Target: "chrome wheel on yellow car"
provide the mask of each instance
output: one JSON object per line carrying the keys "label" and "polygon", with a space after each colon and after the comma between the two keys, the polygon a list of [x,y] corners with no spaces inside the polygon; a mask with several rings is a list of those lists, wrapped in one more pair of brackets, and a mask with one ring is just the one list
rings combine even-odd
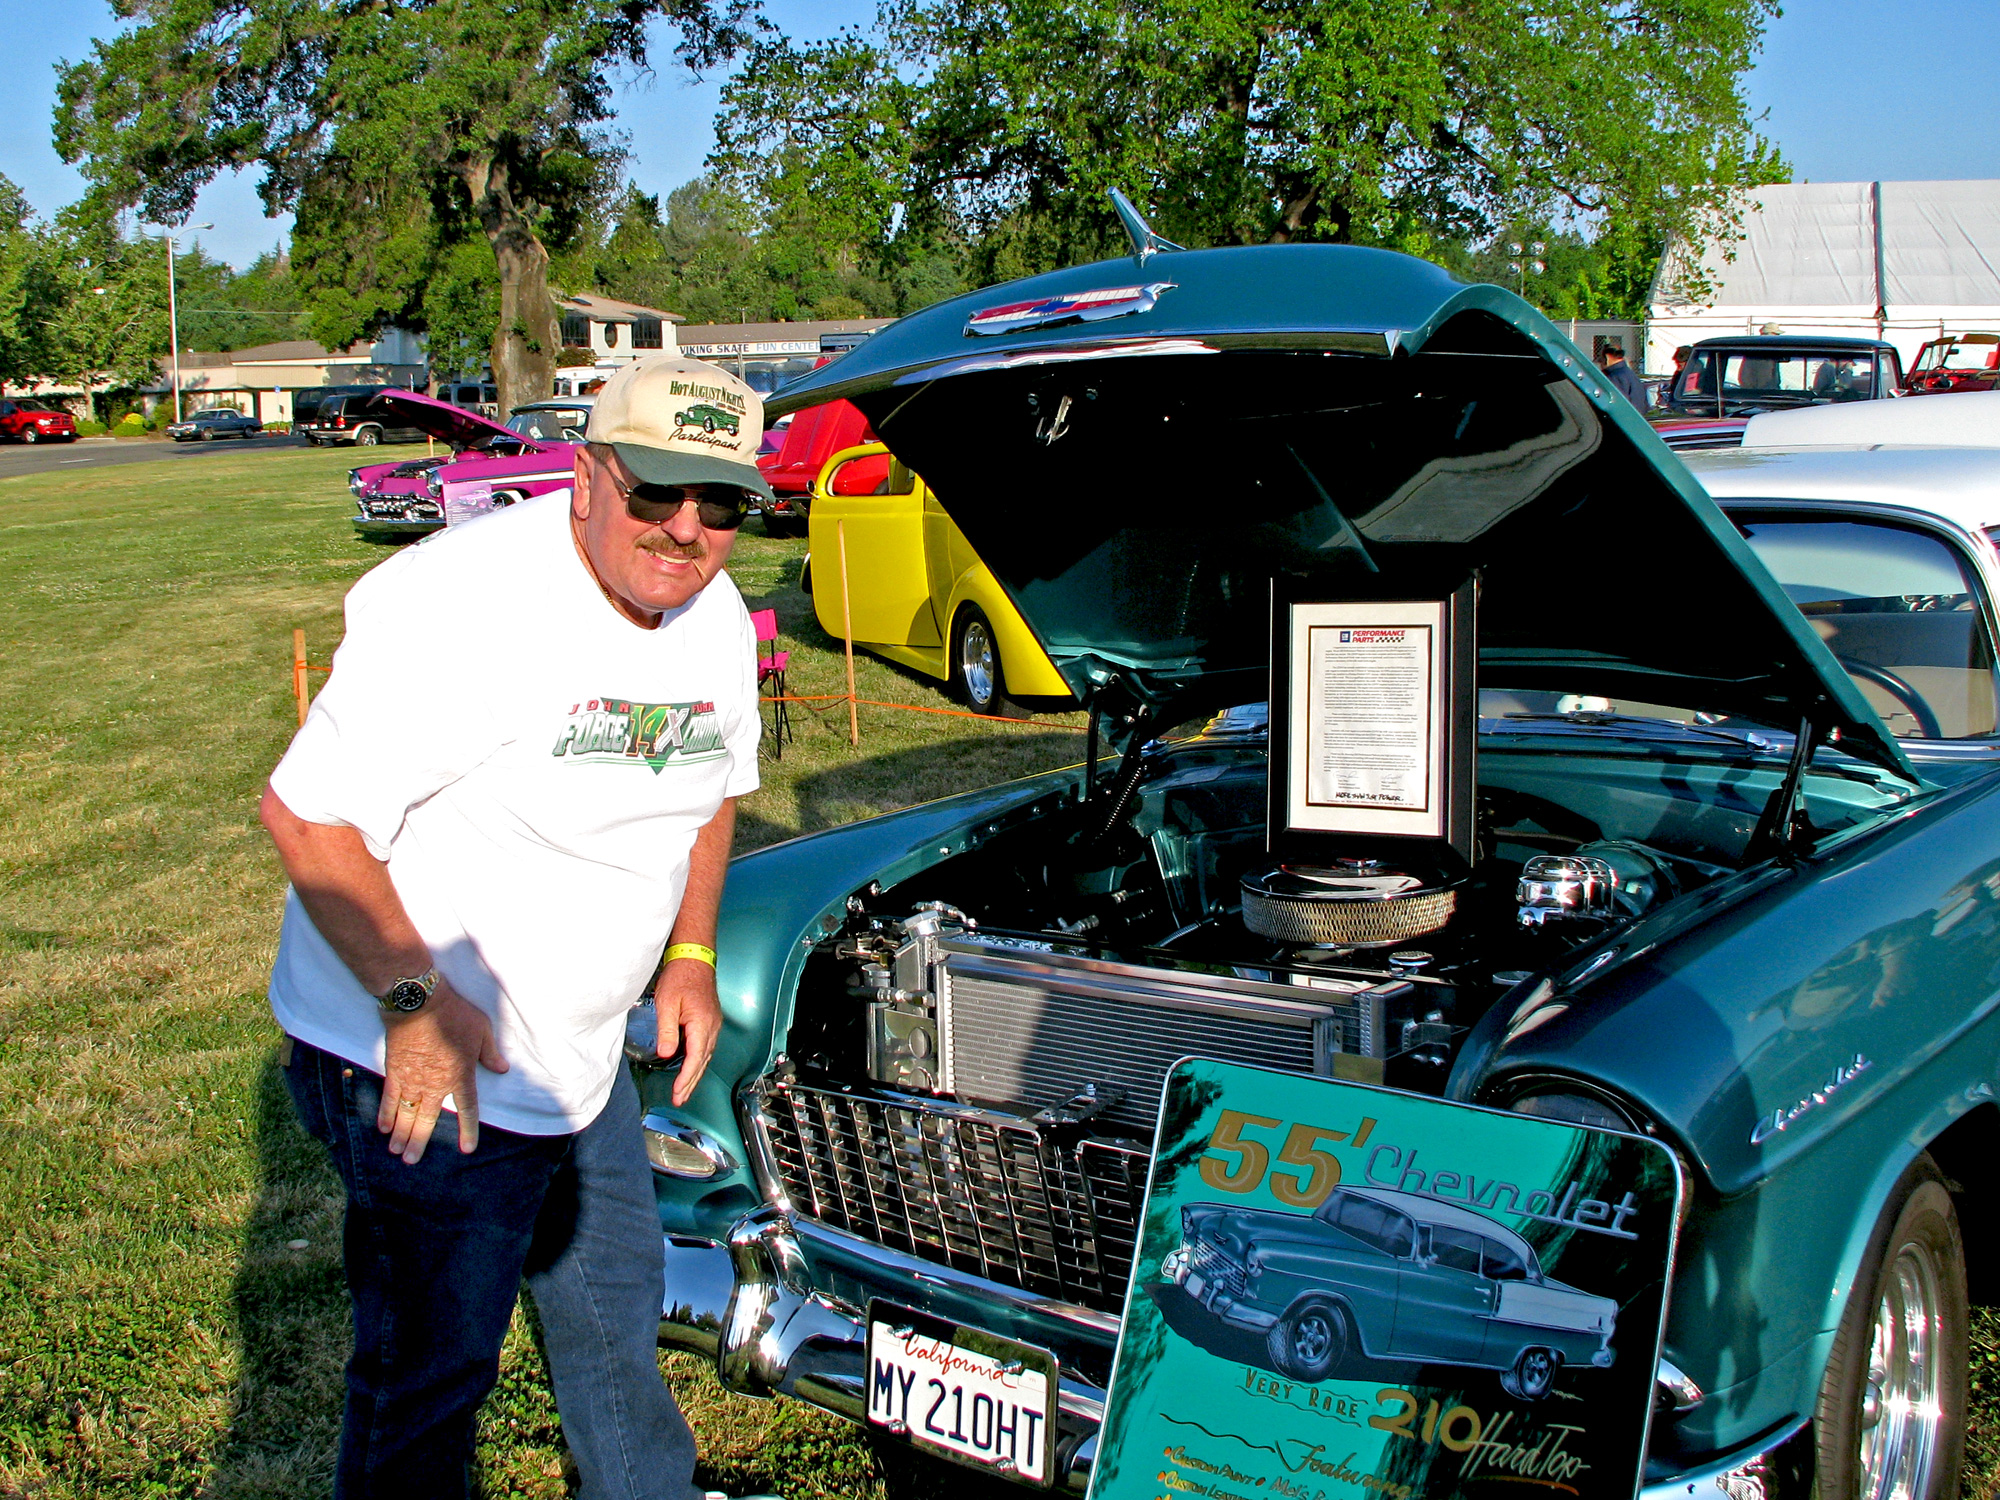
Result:
{"label": "chrome wheel on yellow car", "polygon": [[949,659],[952,686],[963,701],[976,713],[1012,718],[1027,718],[1030,713],[1005,695],[1001,653],[990,622],[978,605],[963,604],[956,618],[951,655]]}

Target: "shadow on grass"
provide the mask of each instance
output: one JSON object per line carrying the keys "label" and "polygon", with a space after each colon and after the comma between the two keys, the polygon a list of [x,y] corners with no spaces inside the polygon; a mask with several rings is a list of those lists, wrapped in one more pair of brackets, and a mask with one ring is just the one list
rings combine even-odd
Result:
{"label": "shadow on grass", "polygon": [[300,1125],[273,1053],[259,1071],[255,1097],[255,1139],[260,1187],[245,1228],[242,1253],[232,1292],[237,1329],[238,1371],[228,1430],[213,1454],[205,1496],[208,1500],[323,1495],[331,1490],[344,1389],[343,1367],[351,1343],[340,1246],[344,1195],[323,1149]]}

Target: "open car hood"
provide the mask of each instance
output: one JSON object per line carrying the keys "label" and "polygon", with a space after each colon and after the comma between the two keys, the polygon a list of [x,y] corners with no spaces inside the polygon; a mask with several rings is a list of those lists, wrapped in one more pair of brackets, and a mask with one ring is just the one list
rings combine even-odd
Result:
{"label": "open car hood", "polygon": [[1150,705],[1156,723],[1266,694],[1271,579],[1304,579],[1330,599],[1435,596],[1477,577],[1480,686],[1588,694],[1737,716],[1790,729],[1808,717],[1853,750],[1908,775],[1907,763],[1857,689],[1712,501],[1638,413],[1548,320],[1504,288],[1466,284],[1432,264],[1391,252],[1318,244],[1181,251],[1082,266],[971,294],[906,317],[780,391],[766,407],[772,416],[842,397],[856,402],[893,453],[917,470],[1012,597],[1078,696]]}
{"label": "open car hood", "polygon": [[370,398],[364,410],[396,426],[413,427],[459,451],[485,448],[499,439],[522,446],[524,452],[540,451],[546,445],[538,444],[481,415],[414,392],[385,390]]}

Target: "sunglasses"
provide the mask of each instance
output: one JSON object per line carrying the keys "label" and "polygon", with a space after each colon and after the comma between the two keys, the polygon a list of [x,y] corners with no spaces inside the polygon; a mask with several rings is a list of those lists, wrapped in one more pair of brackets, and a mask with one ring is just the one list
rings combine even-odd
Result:
{"label": "sunglasses", "polygon": [[645,524],[659,524],[672,519],[686,503],[695,503],[699,522],[705,529],[736,530],[749,515],[750,494],[738,487],[722,484],[659,485],[643,483],[627,487],[614,476],[606,475],[622,499],[630,517]]}

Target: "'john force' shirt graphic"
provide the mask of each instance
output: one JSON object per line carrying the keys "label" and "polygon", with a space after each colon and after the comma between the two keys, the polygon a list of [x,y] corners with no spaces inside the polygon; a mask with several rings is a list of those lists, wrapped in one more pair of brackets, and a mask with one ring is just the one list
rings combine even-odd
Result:
{"label": "'john force' shirt graphic", "polygon": [[652,704],[606,697],[574,703],[550,753],[571,763],[648,765],[657,776],[669,763],[694,763],[724,757],[729,753],[721,720],[712,701]]}

